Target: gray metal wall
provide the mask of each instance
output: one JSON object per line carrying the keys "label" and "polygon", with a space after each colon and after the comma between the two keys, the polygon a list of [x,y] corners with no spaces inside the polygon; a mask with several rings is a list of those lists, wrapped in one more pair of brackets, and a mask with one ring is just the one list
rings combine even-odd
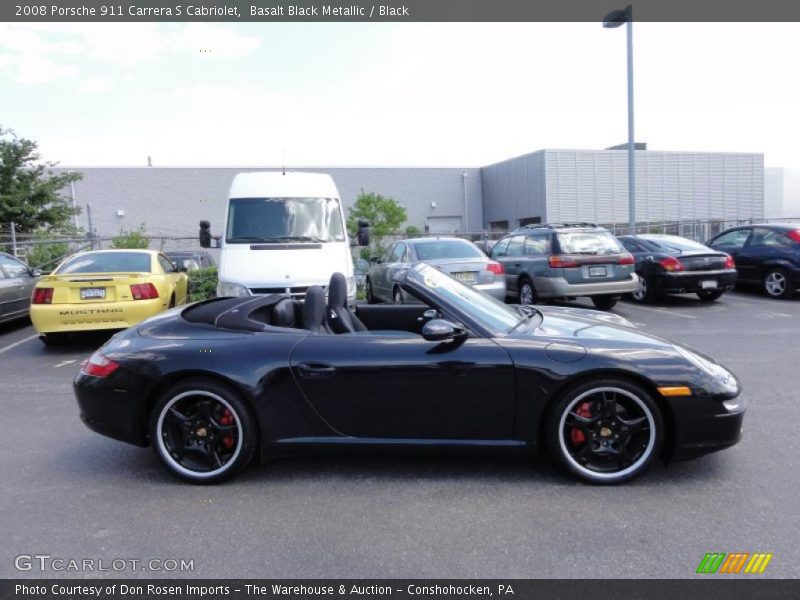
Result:
{"label": "gray metal wall", "polygon": [[546,212],[545,151],[539,151],[481,168],[482,181],[484,225],[489,229],[491,222],[508,221],[509,227],[514,228],[522,218],[541,217],[544,223]]}
{"label": "gray metal wall", "polygon": [[[196,235],[200,219],[210,219],[213,232],[222,231],[227,192],[234,175],[240,172],[260,169],[245,168],[91,167],[65,167],[57,170],[74,170],[83,173],[84,178],[75,184],[77,204],[85,209],[78,223],[88,230],[85,204],[91,204],[94,227],[101,236],[117,234],[121,228],[132,229],[144,222],[149,233],[168,235]],[[464,216],[464,181],[469,205],[470,228],[481,230],[482,218],[480,169],[466,169],[466,181],[462,176],[462,169],[454,168],[316,168],[303,170],[329,173],[336,182],[346,207],[350,207],[362,189],[394,198],[407,209],[409,223],[423,229],[429,217]],[[124,211],[124,216],[117,216],[118,209]]]}

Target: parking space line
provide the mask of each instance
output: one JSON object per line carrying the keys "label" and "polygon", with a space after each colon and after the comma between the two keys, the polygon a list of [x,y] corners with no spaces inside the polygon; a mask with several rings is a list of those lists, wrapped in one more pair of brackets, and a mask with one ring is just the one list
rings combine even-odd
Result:
{"label": "parking space line", "polygon": [[647,311],[652,311],[661,313],[669,315],[693,320],[698,318],[697,316],[680,313],[673,309],[666,309],[646,306],[634,305],[630,305],[631,308],[634,308]]}
{"label": "parking space line", "polygon": [[28,337],[11,344],[3,348],[0,348],[0,354],[12,349],[26,342],[39,337],[39,334],[35,334]]}

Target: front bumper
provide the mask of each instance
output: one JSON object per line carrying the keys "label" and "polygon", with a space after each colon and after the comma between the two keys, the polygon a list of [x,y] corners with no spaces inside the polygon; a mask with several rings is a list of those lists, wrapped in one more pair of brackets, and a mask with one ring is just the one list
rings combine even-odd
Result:
{"label": "front bumper", "polygon": [[31,305],[30,316],[35,329],[39,333],[73,332],[115,329],[126,329],[142,321],[163,311],[168,307],[167,300],[163,298],[149,300],[106,302],[90,302],[79,304],[39,304]]}
{"label": "front bumper", "polygon": [[683,419],[677,428],[672,456],[674,460],[688,459],[714,452],[733,446],[740,441],[743,433],[743,421],[747,406],[747,402],[744,396],[739,395],[729,399],[730,403],[736,401],[738,405],[734,410],[725,409],[720,398],[709,399],[691,398],[695,407],[710,401],[714,410],[701,414],[693,410],[690,418]]}
{"label": "front bumper", "polygon": [[[694,293],[704,291],[716,291],[721,290],[726,291],[732,289],[737,279],[737,272],[733,270],[717,270],[701,272],[673,272],[660,274],[652,277],[652,288],[656,291],[662,293]],[[701,287],[703,281],[712,281],[716,282],[716,287],[710,288]]]}
{"label": "front bumper", "polygon": [[631,274],[630,278],[620,281],[613,281],[591,282],[574,284],[568,282],[562,277],[535,277],[533,282],[537,295],[541,298],[573,297],[599,295],[620,295],[636,291],[639,286],[639,280],[637,274]]}

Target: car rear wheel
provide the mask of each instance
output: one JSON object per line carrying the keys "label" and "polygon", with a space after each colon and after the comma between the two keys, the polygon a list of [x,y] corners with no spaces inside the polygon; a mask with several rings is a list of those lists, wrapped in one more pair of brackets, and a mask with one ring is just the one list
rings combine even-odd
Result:
{"label": "car rear wheel", "polygon": [[152,448],[169,472],[180,478],[195,483],[215,483],[224,481],[243,469],[251,461],[257,446],[257,424],[249,408],[239,396],[226,386],[212,380],[194,378],[178,383],[170,388],[160,397],[151,414],[149,431]]}
{"label": "car rear wheel", "polygon": [[371,281],[369,278],[366,278],[365,283],[365,293],[366,299],[368,304],[376,304],[376,299],[373,292]]}
{"label": "car rear wheel", "polygon": [[640,303],[647,303],[652,302],[655,298],[655,294],[651,282],[646,278],[640,275],[639,280],[639,285],[638,289],[630,294],[631,299]]}
{"label": "car rear wheel", "polygon": [[725,290],[707,290],[698,292],[697,291],[697,295],[701,301],[706,302],[713,302],[719,299],[723,294]]}
{"label": "car rear wheel", "polygon": [[555,459],[568,471],[585,481],[600,484],[615,484],[629,480],[643,473],[660,454],[664,436],[663,419],[657,406],[648,392],[637,384],[623,379],[601,378],[574,386],[558,400],[548,414],[546,422],[546,434],[548,446]]}
{"label": "car rear wheel", "polygon": [[619,300],[619,296],[605,295],[597,295],[591,297],[593,303],[596,308],[602,310],[609,310],[615,306]]}
{"label": "car rear wheel", "polygon": [[763,290],[770,296],[776,298],[789,298],[795,291],[789,280],[785,271],[781,269],[771,269],[765,276],[763,280]]}
{"label": "car rear wheel", "polygon": [[525,305],[535,304],[537,302],[537,298],[534,285],[528,277],[522,277],[519,282],[519,303]]}
{"label": "car rear wheel", "polygon": [[47,346],[59,346],[64,344],[67,342],[69,334],[65,333],[47,333],[45,334],[40,334],[39,339]]}

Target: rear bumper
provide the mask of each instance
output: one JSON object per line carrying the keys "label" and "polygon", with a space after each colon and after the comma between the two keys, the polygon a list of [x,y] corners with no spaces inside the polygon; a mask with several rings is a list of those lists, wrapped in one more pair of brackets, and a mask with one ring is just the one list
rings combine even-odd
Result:
{"label": "rear bumper", "polygon": [[477,284],[473,286],[474,288],[490,295],[499,300],[504,301],[506,296],[506,286],[504,278],[500,278],[500,280],[487,284]]}
{"label": "rear bumper", "polygon": [[[733,270],[716,270],[718,271],[692,272],[677,272],[660,274],[652,277],[648,280],[655,291],[663,293],[690,293],[694,292],[732,289],[737,279],[737,272]],[[716,282],[716,287],[710,288],[701,287],[703,281],[712,281]]]}
{"label": "rear bumper", "polygon": [[30,316],[35,329],[40,333],[74,332],[113,329],[125,329],[161,312],[167,308],[167,299],[158,298],[151,300],[109,302],[95,302],[80,304],[39,304],[31,305]]}
{"label": "rear bumper", "polygon": [[639,285],[637,274],[631,274],[630,278],[620,281],[613,281],[591,282],[577,284],[569,283],[562,277],[536,277],[533,282],[538,296],[544,298],[601,295],[619,295],[636,291]]}

